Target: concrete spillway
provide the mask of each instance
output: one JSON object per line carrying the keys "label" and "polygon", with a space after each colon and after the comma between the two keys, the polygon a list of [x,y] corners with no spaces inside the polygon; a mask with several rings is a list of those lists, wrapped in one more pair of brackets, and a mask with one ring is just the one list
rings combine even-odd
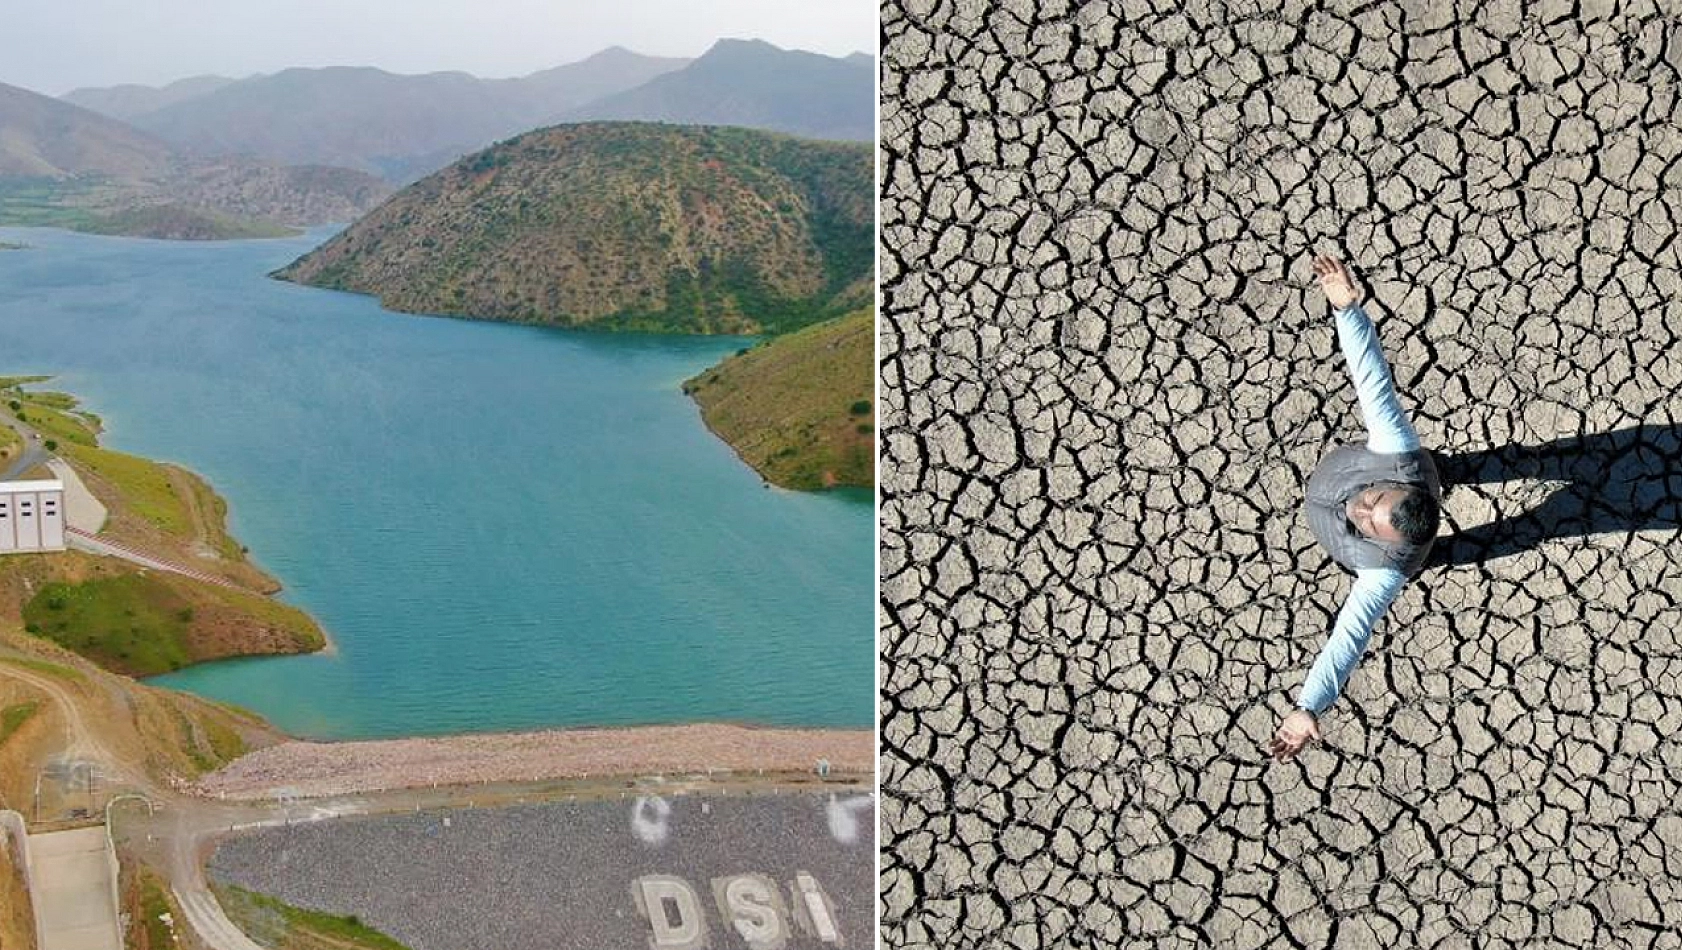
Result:
{"label": "concrete spillway", "polygon": [[117,865],[103,825],[80,829],[28,836],[27,843],[30,882],[41,950],[122,950],[116,895]]}

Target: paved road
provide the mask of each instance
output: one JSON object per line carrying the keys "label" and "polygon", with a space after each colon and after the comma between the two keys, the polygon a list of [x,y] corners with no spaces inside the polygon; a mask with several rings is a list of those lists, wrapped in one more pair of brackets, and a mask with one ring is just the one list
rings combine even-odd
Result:
{"label": "paved road", "polygon": [[54,457],[51,453],[38,445],[30,443],[25,450],[12,465],[8,467],[4,473],[0,473],[0,481],[6,481],[15,479],[36,466],[46,464]]}
{"label": "paved road", "polygon": [[0,424],[6,425],[18,432],[24,443],[24,452],[8,466],[0,475],[0,481],[11,480],[34,467],[44,464],[54,456],[44,448],[41,435],[32,427],[18,420],[10,413],[0,408]]}
{"label": "paved road", "polygon": [[867,794],[792,793],[729,797],[701,794],[662,796],[652,787],[642,797],[348,818],[260,830],[227,840],[212,858],[210,875],[305,906],[357,916],[418,950],[541,950],[572,946],[609,950],[725,950],[775,946],[780,938],[787,949],[872,945],[874,934],[874,808]]}
{"label": "paved road", "polygon": [[172,891],[192,931],[208,944],[218,950],[266,950],[260,945],[253,941],[234,924],[228,918],[211,893],[204,887],[177,887]]}

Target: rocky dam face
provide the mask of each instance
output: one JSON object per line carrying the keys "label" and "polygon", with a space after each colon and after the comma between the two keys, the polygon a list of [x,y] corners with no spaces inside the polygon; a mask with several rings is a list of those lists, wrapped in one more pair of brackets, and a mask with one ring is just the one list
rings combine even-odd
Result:
{"label": "rocky dam face", "polygon": [[[882,11],[882,925],[885,945],[902,948],[1567,946],[1660,947],[1682,926],[1682,778],[1678,510],[1682,500],[1678,322],[1682,29],[1649,5],[1484,5],[1457,18],[1451,3],[968,5],[891,2]],[[1361,279],[1403,403],[1450,485],[1436,559],[1392,605],[1314,745],[1285,765],[1262,751],[1293,702],[1350,586],[1302,520],[1303,483],[1331,447],[1365,436],[1310,259],[1317,253],[1343,256]]]}

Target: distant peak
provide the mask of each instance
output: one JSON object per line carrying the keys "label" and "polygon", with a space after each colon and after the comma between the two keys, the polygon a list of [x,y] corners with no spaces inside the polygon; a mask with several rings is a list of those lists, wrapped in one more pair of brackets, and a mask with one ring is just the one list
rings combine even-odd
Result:
{"label": "distant peak", "polygon": [[[720,38],[697,62],[703,63],[779,63],[796,59],[825,60],[836,62],[854,62],[851,56],[845,59],[811,51],[784,48],[762,39]],[[864,54],[852,54],[859,57]]]}
{"label": "distant peak", "polygon": [[704,57],[711,57],[722,54],[726,55],[748,53],[783,52],[781,48],[761,39],[721,38],[708,50]]}

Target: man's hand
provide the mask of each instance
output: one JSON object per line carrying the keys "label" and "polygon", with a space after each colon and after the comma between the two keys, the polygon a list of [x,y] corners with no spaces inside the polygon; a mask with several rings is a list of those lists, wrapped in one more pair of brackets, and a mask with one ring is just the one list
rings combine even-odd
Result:
{"label": "man's hand", "polygon": [[1319,279],[1321,288],[1333,310],[1342,310],[1360,301],[1360,297],[1351,274],[1347,267],[1337,258],[1329,256],[1320,256],[1314,260],[1313,267]]}
{"label": "man's hand", "polygon": [[1307,710],[1298,709],[1286,717],[1279,726],[1274,738],[1269,744],[1268,753],[1281,763],[1288,762],[1310,741],[1317,741],[1321,738],[1315,715]]}

